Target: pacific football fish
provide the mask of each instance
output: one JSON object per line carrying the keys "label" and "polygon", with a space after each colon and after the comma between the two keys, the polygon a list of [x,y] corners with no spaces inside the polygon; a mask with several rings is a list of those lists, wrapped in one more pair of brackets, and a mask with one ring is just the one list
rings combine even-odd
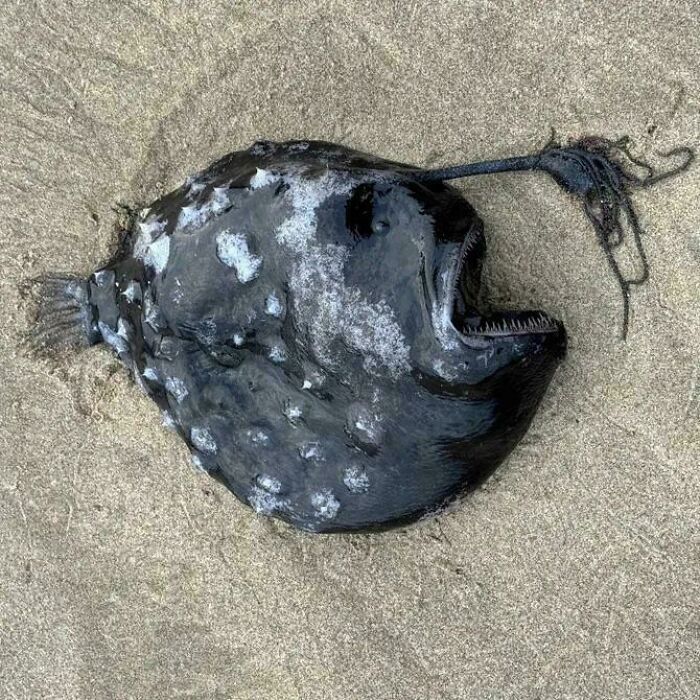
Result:
{"label": "pacific football fish", "polygon": [[[321,141],[262,142],[226,156],[132,217],[111,260],[86,279],[60,275],[41,279],[36,343],[48,347],[108,344],[189,447],[195,465],[223,482],[239,499],[257,511],[312,532],[366,531],[402,525],[439,513],[485,479],[505,459],[525,433],[567,346],[564,325],[542,311],[483,311],[480,274],[486,246],[481,218],[458,190],[445,183],[454,178],[512,170],[543,170],[580,199],[623,291],[626,333],[629,289],[646,278],[646,259],[639,243],[639,225],[628,196],[630,188],[650,184],[671,173],[636,175],[619,163],[626,143],[588,138],[565,147],[552,143],[533,155],[432,170],[419,169]],[[642,255],[642,275],[626,280],[615,262],[613,250],[623,239],[625,218]],[[681,170],[693,157],[688,149],[674,150],[685,158]]]}

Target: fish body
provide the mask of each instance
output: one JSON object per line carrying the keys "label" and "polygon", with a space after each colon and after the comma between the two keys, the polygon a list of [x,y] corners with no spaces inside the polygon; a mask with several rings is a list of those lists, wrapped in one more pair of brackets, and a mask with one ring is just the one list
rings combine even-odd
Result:
{"label": "fish body", "polygon": [[486,247],[481,219],[459,191],[442,181],[423,178],[425,171],[324,142],[293,141],[284,143],[261,142],[226,156],[138,214],[113,259],[86,280],[56,281],[53,293],[87,344],[103,342],[110,346],[188,446],[195,464],[225,484],[241,501],[256,510],[312,532],[366,531],[403,525],[441,512],[482,481],[508,456],[527,429],[567,346],[563,325],[543,312],[481,312],[480,305],[481,268]]}

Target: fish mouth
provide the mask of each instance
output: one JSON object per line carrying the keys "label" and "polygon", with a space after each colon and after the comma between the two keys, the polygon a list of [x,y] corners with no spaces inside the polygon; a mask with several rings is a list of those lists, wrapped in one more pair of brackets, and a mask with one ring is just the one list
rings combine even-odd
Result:
{"label": "fish mouth", "polygon": [[541,310],[491,310],[484,312],[477,308],[476,299],[479,295],[481,278],[481,263],[485,250],[485,245],[479,239],[479,231],[471,230],[444,270],[442,295],[443,299],[443,313],[449,318],[453,328],[465,338],[484,340],[523,336],[556,334],[561,335],[564,327],[560,322]]}

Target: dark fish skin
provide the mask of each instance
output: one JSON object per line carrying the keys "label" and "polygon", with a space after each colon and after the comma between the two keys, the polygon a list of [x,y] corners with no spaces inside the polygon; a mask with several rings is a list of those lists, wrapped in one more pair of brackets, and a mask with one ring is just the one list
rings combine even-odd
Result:
{"label": "dark fish skin", "polygon": [[[468,202],[446,180],[496,172],[539,170],[549,173],[564,190],[579,198],[624,296],[623,335],[627,332],[630,288],[645,281],[649,273],[639,223],[629,198],[631,188],[648,186],[687,168],[695,155],[686,147],[668,152],[685,160],[674,169],[661,174],[629,154],[628,141],[587,137],[564,147],[552,142],[534,154],[426,171],[320,141],[258,142],[246,150],[229,154],[141,212],[123,233],[113,260],[87,278],[43,277],[34,341],[40,348],[77,347],[106,342],[190,448],[194,464],[224,483],[239,499],[257,511],[313,532],[369,531],[404,525],[439,513],[485,479],[508,456],[527,429],[567,346],[563,325],[542,312],[480,312],[481,266],[486,249],[482,222]],[[612,253],[625,236],[624,219],[630,225],[643,266],[638,277],[625,278]],[[640,177],[619,163],[621,153],[647,173]]]}
{"label": "dark fish skin", "polygon": [[564,327],[542,313],[480,316],[476,305],[485,245],[481,220],[458,191],[442,182],[417,182],[414,169],[328,143],[295,141],[285,143],[257,142],[250,149],[230,154],[143,210],[123,238],[114,259],[84,282],[73,280],[75,312],[88,327],[89,343],[104,341],[111,346],[190,448],[195,464],[225,484],[238,498],[258,511],[313,532],[369,531],[401,525],[438,513],[478,484],[504,460],[524,434],[565,350]]}
{"label": "dark fish skin", "polygon": [[[685,147],[669,152],[685,159],[675,170],[660,174],[628,153],[627,142],[588,137],[564,147],[552,143],[531,155],[425,171],[321,141],[259,142],[226,156],[134,216],[110,262],[87,278],[43,277],[33,342],[42,349],[107,343],[189,447],[195,465],[217,478],[252,509],[312,532],[362,532],[399,526],[438,514],[483,481],[505,459],[525,433],[567,347],[563,325],[541,312],[482,312],[479,305],[482,264],[486,249],[482,222],[468,202],[446,180],[493,172],[543,170],[580,200],[623,293],[626,334],[630,287],[646,280],[647,270],[638,221],[628,195],[632,187],[645,187],[687,168],[695,154]],[[644,266],[639,278],[625,279],[611,253],[625,235],[621,220],[628,219]],[[642,177],[629,172],[618,160],[621,153],[648,173]]]}

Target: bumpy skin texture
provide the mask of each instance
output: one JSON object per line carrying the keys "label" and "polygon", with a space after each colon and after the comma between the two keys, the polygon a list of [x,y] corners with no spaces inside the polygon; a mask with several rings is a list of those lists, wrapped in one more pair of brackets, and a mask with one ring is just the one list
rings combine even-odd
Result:
{"label": "bumpy skin texture", "polygon": [[227,485],[242,502],[301,528],[318,532],[359,531],[402,525],[436,513],[483,480],[502,462],[525,432],[565,349],[563,326],[540,313],[483,317],[476,311],[484,244],[481,220],[463,197],[444,183],[418,183],[407,167],[324,142],[257,143],[216,163],[143,211],[112,262],[89,279],[89,295],[96,327],[186,441],[197,464]]}

